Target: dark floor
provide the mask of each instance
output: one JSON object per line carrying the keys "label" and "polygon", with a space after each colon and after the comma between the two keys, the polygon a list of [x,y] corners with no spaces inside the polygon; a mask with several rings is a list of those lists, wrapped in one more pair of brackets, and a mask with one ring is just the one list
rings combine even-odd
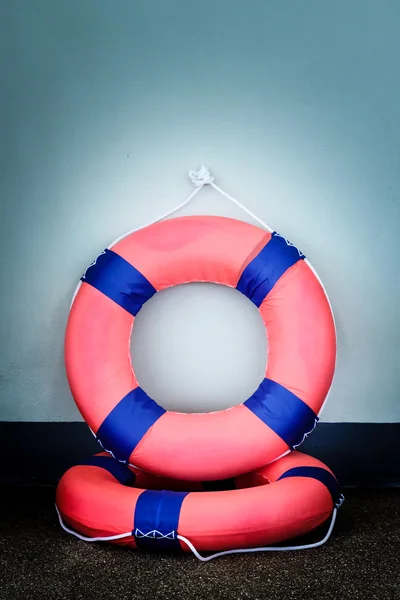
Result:
{"label": "dark floor", "polygon": [[105,545],[84,543],[65,533],[59,527],[54,508],[54,490],[50,488],[34,489],[12,489],[2,488],[0,494],[0,600],[114,599],[119,600],[151,599],[264,600],[314,599],[323,600],[400,600],[400,489],[368,491],[347,490],[346,501],[340,510],[336,527],[330,541],[321,548],[299,552],[235,555],[201,564],[194,556],[152,555]]}

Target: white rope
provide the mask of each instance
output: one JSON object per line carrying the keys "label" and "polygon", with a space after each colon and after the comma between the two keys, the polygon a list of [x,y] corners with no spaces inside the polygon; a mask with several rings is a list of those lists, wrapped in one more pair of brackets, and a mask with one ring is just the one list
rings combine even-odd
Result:
{"label": "white rope", "polygon": [[[173,208],[146,224],[135,228],[125,233],[112,242],[107,248],[110,249],[123,239],[132,234],[145,228],[155,224],[169,217],[191,202],[198,193],[205,185],[209,185],[240,208],[269,232],[274,231],[269,226],[237,200],[217,186],[214,182],[214,178],[207,167],[203,166],[197,171],[190,171],[188,174],[195,187],[188,197]],[[79,281],[72,298],[70,310],[82,283],[83,282]]]}
{"label": "white rope", "polygon": [[108,249],[112,248],[115,245],[120,241],[131,234],[141,230],[157,223],[165,219],[173,214],[188,204],[197,194],[206,183],[210,183],[207,181],[200,186],[198,184],[188,197],[173,208],[165,213],[146,224],[133,229],[126,233],[120,236],[109,245]]}
{"label": "white rope", "polygon": [[60,524],[63,530],[72,535],[83,541],[87,542],[91,542],[110,541],[117,540],[133,536],[131,531],[126,533],[119,534],[111,536],[101,537],[86,537],[67,527],[63,521],[57,505],[55,505]]}
{"label": "white rope", "polygon": [[[189,203],[193,199],[206,183],[211,183],[208,181],[204,181],[204,183],[200,184],[197,183],[195,188],[190,194],[187,198],[173,208],[169,210],[163,214],[149,222],[144,225],[139,226],[125,233],[120,236],[110,244],[107,248],[110,249],[120,241],[130,235],[145,228],[155,224],[165,219],[173,214],[178,211]],[[80,280],[74,292],[70,307],[71,311],[72,306],[82,284]]]}
{"label": "white rope", "polygon": [[197,558],[202,562],[206,562],[225,555],[259,552],[273,552],[292,551],[312,549],[321,546],[327,542],[332,533],[336,519],[337,512],[337,508],[334,508],[330,525],[328,530],[324,538],[318,542],[309,544],[296,546],[276,547],[271,546],[252,548],[235,549],[219,552],[206,557],[200,554],[189,540],[183,536],[177,534],[177,538],[186,544]]}
{"label": "white rope", "polygon": [[[109,245],[107,249],[110,249],[120,241],[133,233],[134,233],[159,222],[170,216],[191,202],[196,195],[205,185],[209,185],[224,197],[228,199],[234,204],[240,208],[266,230],[270,232],[275,231],[271,227],[240,202],[222,189],[214,183],[215,178],[211,174],[208,168],[202,165],[198,171],[189,171],[188,175],[195,187],[187,198],[173,208],[146,224],[135,228],[120,236]],[[333,316],[332,308],[326,291],[317,273],[307,259],[304,260],[311,269],[321,285],[324,291]],[[72,297],[71,308],[82,283],[80,280]]]}
{"label": "white rope", "polygon": [[[178,534],[176,536],[177,539],[185,543],[200,562],[206,562],[225,555],[259,552],[272,552],[293,551],[311,549],[321,546],[327,542],[332,533],[336,519],[337,513],[337,508],[334,508],[329,528],[324,538],[318,542],[309,544],[296,546],[276,547],[271,546],[252,548],[235,549],[219,552],[206,557],[202,556],[187,538]],[[55,506],[60,524],[63,530],[83,541],[88,542],[107,542],[132,537],[132,531],[111,536],[99,537],[86,537],[67,527],[63,521],[57,505]],[[139,537],[151,537],[157,539],[154,535],[150,536],[141,532]],[[166,536],[161,534],[162,539],[168,537],[176,532],[172,532]]]}

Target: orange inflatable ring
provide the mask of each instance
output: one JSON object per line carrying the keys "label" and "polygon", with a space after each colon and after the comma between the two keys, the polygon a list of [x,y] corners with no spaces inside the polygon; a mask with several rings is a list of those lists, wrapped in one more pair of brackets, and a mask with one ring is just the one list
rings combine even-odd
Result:
{"label": "orange inflatable ring", "polygon": [[326,521],[341,501],[338,484],[332,472],[319,460],[295,451],[267,466],[229,481],[217,482],[214,491],[207,491],[210,483],[175,481],[157,477],[119,463],[108,455],[97,455],[66,472],[60,481],[57,489],[56,500],[61,523],[66,530],[87,541],[106,541],[141,549],[170,550],[177,549],[207,551],[211,550],[222,551],[237,548],[251,548],[277,543],[308,533]]}
{"label": "orange inflatable ring", "polygon": [[[67,374],[72,393],[81,413],[102,446],[118,460],[156,474],[179,479],[206,480],[224,479],[259,468],[298,446],[313,428],[333,378],[336,350],[335,328],[330,305],[322,285],[302,253],[277,232],[270,233],[242,221],[212,216],[194,216],[163,221],[131,234],[101,253],[83,275],[81,286],[72,304],[66,331],[65,356]],[[139,385],[132,368],[129,351],[130,336],[135,317],[142,305],[158,291],[179,284],[201,281],[218,283],[237,289],[258,307],[267,330],[269,354],[265,377],[253,395],[242,404],[229,409],[207,414],[186,414],[166,411],[147,395]]]}

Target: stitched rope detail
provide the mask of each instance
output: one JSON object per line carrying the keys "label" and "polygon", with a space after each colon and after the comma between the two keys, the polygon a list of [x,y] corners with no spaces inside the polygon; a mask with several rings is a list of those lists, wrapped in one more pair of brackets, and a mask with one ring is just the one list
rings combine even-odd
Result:
{"label": "stitched rope detail", "polygon": [[166,534],[163,534],[157,530],[152,530],[146,533],[142,532],[140,529],[136,528],[134,531],[134,536],[140,538],[164,539],[176,539],[176,532],[172,531]]}

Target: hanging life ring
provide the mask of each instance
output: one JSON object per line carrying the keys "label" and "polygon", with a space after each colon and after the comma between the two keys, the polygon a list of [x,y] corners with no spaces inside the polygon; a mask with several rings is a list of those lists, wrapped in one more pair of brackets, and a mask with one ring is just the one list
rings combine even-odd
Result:
{"label": "hanging life ring", "polygon": [[[83,275],[81,286],[72,304],[66,331],[65,356],[67,375],[73,396],[82,415],[102,446],[118,460],[159,475],[180,479],[205,480],[224,479],[251,471],[278,458],[299,445],[314,426],[333,379],[336,351],[336,340],[333,316],[324,288],[302,253],[282,236],[238,220],[212,216],[194,216],[165,220],[130,234],[100,254]],[[159,291],[175,285],[199,281],[217,283],[237,289],[258,307],[267,331],[269,352],[265,377],[251,397],[241,404],[229,409],[206,414],[186,414],[166,411],[145,393],[137,381],[131,363],[129,351],[130,337],[135,317],[144,303]]]}

